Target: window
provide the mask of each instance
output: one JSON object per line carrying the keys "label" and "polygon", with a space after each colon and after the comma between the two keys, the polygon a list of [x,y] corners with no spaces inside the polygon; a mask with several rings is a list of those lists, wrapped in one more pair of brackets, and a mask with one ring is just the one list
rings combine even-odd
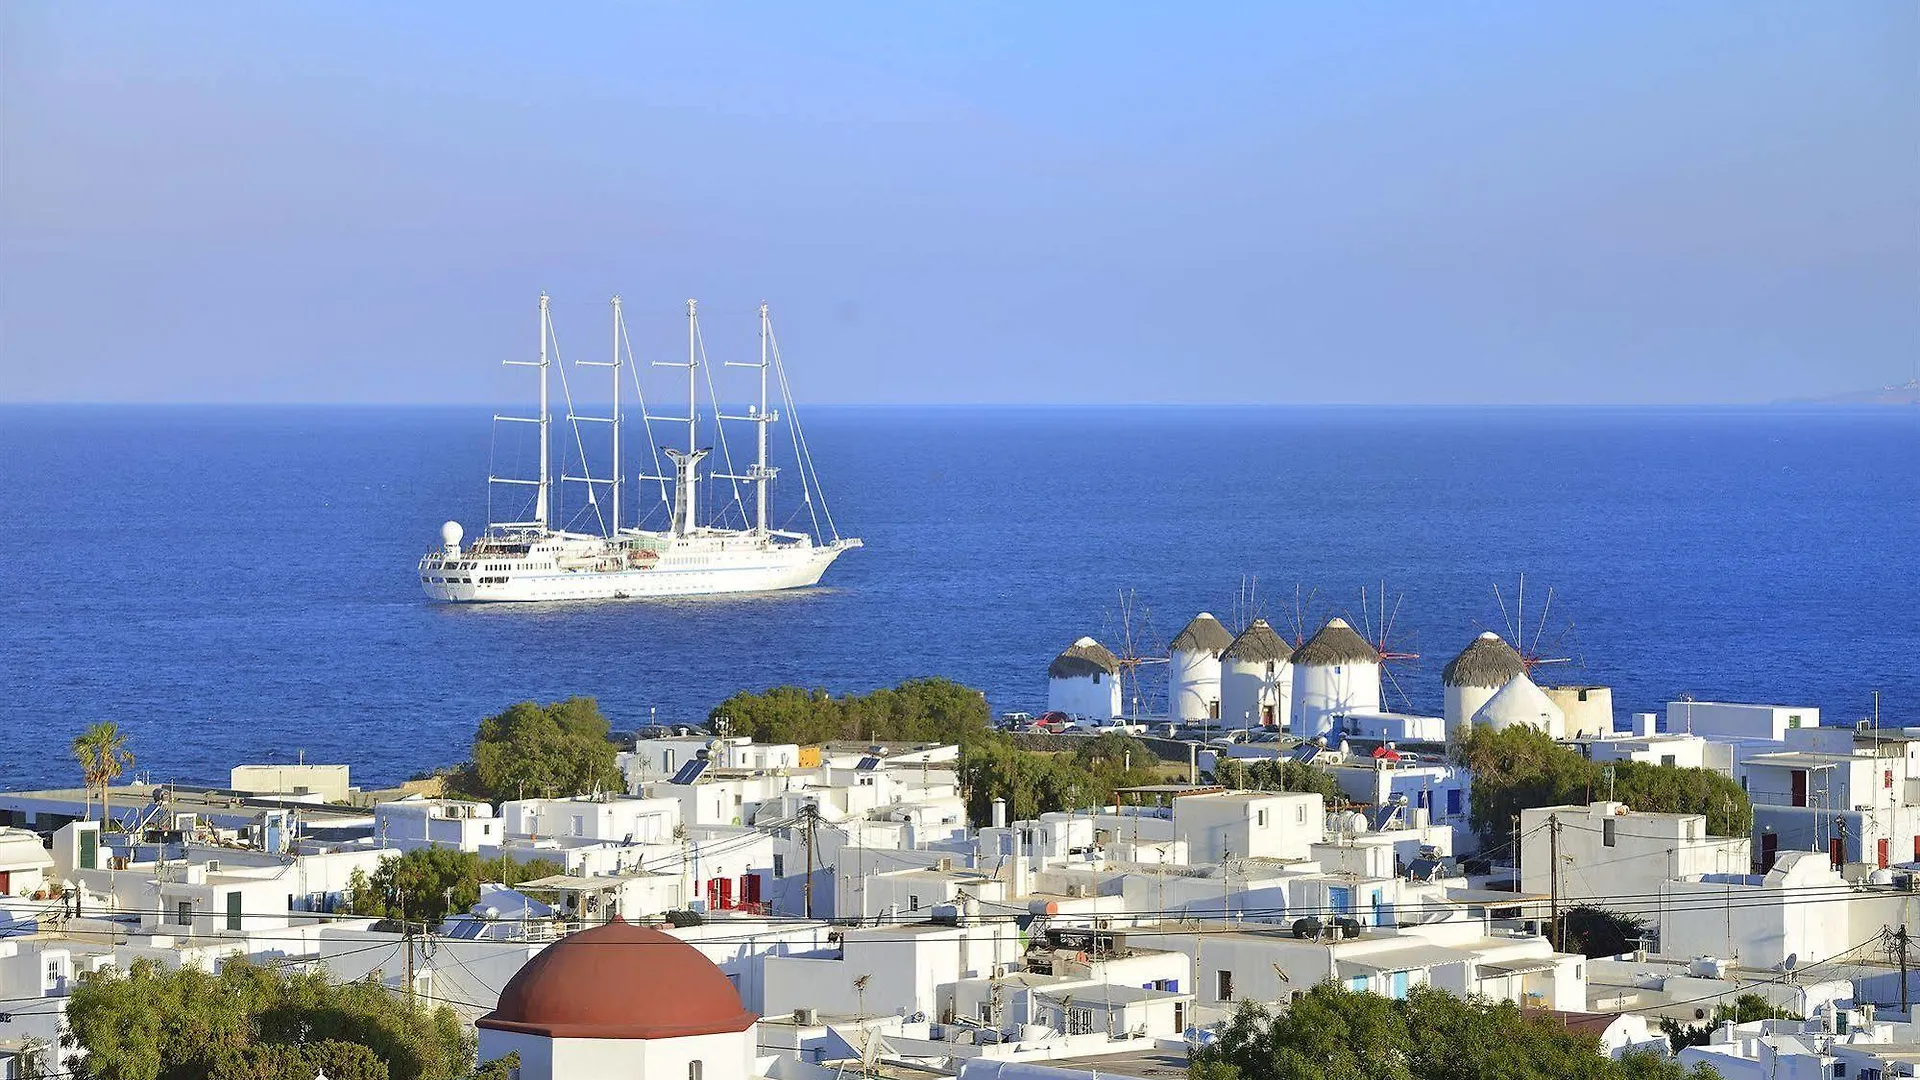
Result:
{"label": "window", "polygon": [[1304,803],[1296,806],[1296,824],[1304,824],[1306,821],[1306,807]]}
{"label": "window", "polygon": [[1257,827],[1265,828],[1268,823],[1268,811],[1263,808],[1257,811],[1256,816],[1256,823]]}
{"label": "window", "polygon": [[1216,1000],[1223,1002],[1229,1002],[1233,1000],[1233,978],[1231,970],[1217,970],[1216,975]]}
{"label": "window", "polygon": [[226,898],[226,928],[230,931],[240,931],[242,921],[242,893],[236,890],[228,892]]}
{"label": "window", "polygon": [[773,855],[773,876],[777,878],[784,877],[784,855],[777,853]]}
{"label": "window", "polygon": [[1800,714],[1789,714],[1787,721],[1787,727],[1790,729],[1797,729],[1801,727],[1802,719]]}
{"label": "window", "polygon": [[193,906],[191,901],[178,901],[176,909],[175,921],[177,925],[189,927],[193,926]]}
{"label": "window", "polygon": [[1609,816],[1603,823],[1603,845],[1609,847],[1614,847],[1617,843],[1617,820]]}
{"label": "window", "polygon": [[702,1060],[696,1059],[689,1063],[688,1070],[688,1080],[702,1080],[703,1068]]}
{"label": "window", "polygon": [[1086,1007],[1076,1006],[1067,1009],[1066,1026],[1068,1035],[1088,1034],[1094,1032],[1094,1010]]}
{"label": "window", "polygon": [[918,911],[920,908],[920,901],[919,896],[910,894],[909,899],[909,911]]}
{"label": "window", "polygon": [[1663,754],[1660,758],[1660,765],[1664,767],[1674,767],[1677,763],[1676,755],[1670,754]]}

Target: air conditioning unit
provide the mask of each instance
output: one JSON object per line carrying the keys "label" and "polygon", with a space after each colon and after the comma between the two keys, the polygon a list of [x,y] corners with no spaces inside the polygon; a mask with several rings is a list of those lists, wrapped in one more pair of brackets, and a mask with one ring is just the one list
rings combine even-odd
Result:
{"label": "air conditioning unit", "polygon": [[944,872],[951,872],[954,868],[952,856],[939,857],[934,867],[939,871]]}
{"label": "air conditioning unit", "polygon": [[815,1026],[817,1022],[817,1010],[812,1008],[795,1008],[792,1013],[793,1022],[798,1026]]}
{"label": "air conditioning unit", "polygon": [[218,872],[220,869],[220,861],[217,859],[208,859],[205,864],[205,868],[207,872]]}

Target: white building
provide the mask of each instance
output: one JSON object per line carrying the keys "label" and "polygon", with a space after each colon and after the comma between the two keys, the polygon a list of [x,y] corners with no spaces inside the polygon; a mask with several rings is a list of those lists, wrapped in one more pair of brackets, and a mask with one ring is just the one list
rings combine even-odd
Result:
{"label": "white building", "polygon": [[381,845],[402,851],[441,846],[471,853],[500,843],[503,832],[488,803],[448,799],[428,799],[417,796],[378,804],[374,808],[374,833]]}
{"label": "white building", "polygon": [[1786,739],[1786,731],[1820,726],[1819,709],[1811,707],[1684,701],[1668,702],[1666,709],[1666,732],[1694,734],[1711,738],[1762,739],[1778,742]]}
{"label": "white building", "polygon": [[349,765],[293,764],[258,764],[236,766],[230,772],[230,789],[248,794],[309,797],[321,802],[337,803],[348,801],[351,793]]}
{"label": "white building", "polygon": [[1293,734],[1304,739],[1327,736],[1334,728],[1338,717],[1349,711],[1378,712],[1381,707],[1379,652],[1342,619],[1333,618],[1306,642],[1293,652],[1294,706]]}
{"label": "white building", "polygon": [[53,868],[54,861],[35,833],[27,830],[0,826],[0,896],[30,896],[41,889],[46,873]]}
{"label": "white building", "polygon": [[1846,747],[1843,751],[1794,750],[1753,755],[1745,759],[1745,781],[1753,807],[1763,869],[1781,852],[1810,850],[1827,852],[1837,867],[1858,862],[1878,869],[1920,860],[1920,740],[1866,738],[1867,745],[1855,747],[1855,734],[1845,729],[1826,729],[1820,733],[1802,732],[1793,741],[1820,741]]}
{"label": "white building", "polygon": [[1220,717],[1224,726],[1231,728],[1277,727],[1284,724],[1289,713],[1292,681],[1291,649],[1264,619],[1256,619],[1222,652]]}
{"label": "white building", "polygon": [[571,935],[540,952],[506,983],[495,1009],[478,1021],[482,1061],[520,1054],[520,1080],[680,1080],[748,1080],[756,1075],[757,1016],[746,1009],[728,977],[691,946],[670,935],[617,920]]}
{"label": "white building", "polygon": [[1546,695],[1561,710],[1563,718],[1562,738],[1570,738],[1607,736],[1614,731],[1614,720],[1611,688],[1606,686],[1575,685],[1543,688]]}
{"label": "white building", "polygon": [[1724,1023],[1714,1030],[1707,1045],[1684,1047],[1677,1056],[1678,1064],[1690,1070],[1700,1065],[1709,1065],[1722,1080],[1885,1080],[1920,1075],[1920,1024],[1877,1018],[1871,1005],[1851,1010],[1829,1005],[1805,1020],[1765,1020],[1742,1024]]}
{"label": "white building", "polygon": [[1562,906],[1584,904],[1625,911],[1646,918],[1651,927],[1660,927],[1666,914],[1655,903],[1669,879],[1714,874],[1744,873],[1750,868],[1750,839],[1710,836],[1704,815],[1639,812],[1615,801],[1525,809],[1521,815],[1521,893],[1559,896]]}
{"label": "white building", "polygon": [[1586,1006],[1585,957],[1555,952],[1543,937],[1489,937],[1478,919],[1410,928],[1361,930],[1356,936],[1338,931],[1298,934],[1292,928],[1247,926],[1198,934],[1182,923],[1130,927],[1125,938],[1132,947],[1185,953],[1193,961],[1195,1006],[1201,1024],[1227,1018],[1242,1000],[1284,1004],[1330,978],[1346,987],[1399,999],[1416,986],[1430,986],[1462,995],[1476,994],[1538,1008],[1577,1010]]}
{"label": "white building", "polygon": [[1912,921],[1920,925],[1920,895],[1903,888],[1852,886],[1831,865],[1824,852],[1781,852],[1773,867],[1762,874],[1714,873],[1666,881],[1662,891],[1660,950],[1670,956],[1718,956],[1748,967],[1784,969],[1824,963],[1847,955],[1884,928]]}
{"label": "white building", "polygon": [[1114,654],[1090,637],[1081,637],[1053,660],[1048,669],[1049,678],[1047,708],[1074,716],[1105,719],[1122,715],[1122,691],[1119,678],[1120,664]]}
{"label": "white building", "polygon": [[1527,676],[1523,674],[1512,679],[1483,704],[1473,715],[1472,724],[1487,726],[1497,731],[1518,725],[1533,727],[1556,739],[1565,737],[1566,718],[1559,706]]}
{"label": "white building", "polygon": [[1470,726],[1476,713],[1501,688],[1526,673],[1525,663],[1519,652],[1498,635],[1490,631],[1482,633],[1443,668],[1444,714],[1448,732],[1459,732]]}
{"label": "white building", "polygon": [[1170,717],[1176,721],[1197,722],[1220,719],[1222,715],[1222,653],[1233,643],[1233,637],[1211,613],[1201,612],[1170,642]]}

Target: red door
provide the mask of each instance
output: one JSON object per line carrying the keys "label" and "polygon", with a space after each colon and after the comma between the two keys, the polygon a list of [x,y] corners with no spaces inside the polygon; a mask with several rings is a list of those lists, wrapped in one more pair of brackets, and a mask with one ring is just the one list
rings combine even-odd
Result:
{"label": "red door", "polygon": [[761,899],[761,878],[756,874],[746,874],[740,878],[742,905],[757,912]]}
{"label": "red door", "polygon": [[1879,868],[1887,868],[1890,862],[1889,855],[1890,840],[1883,838],[1877,841],[1877,864]]}
{"label": "red door", "polygon": [[1803,770],[1792,770],[1791,775],[1791,805],[1797,807],[1805,807],[1807,803],[1807,772]]}
{"label": "red door", "polygon": [[[0,895],[5,895],[11,893],[10,880],[11,871],[0,871]],[[1916,838],[1916,848],[1920,851],[1920,838]]]}
{"label": "red door", "polygon": [[1920,834],[1916,834],[1914,838],[1914,858],[1916,862],[1920,862]]}
{"label": "red door", "polygon": [[731,879],[720,878],[715,880],[718,890],[718,908],[723,909],[731,909],[733,905],[733,883]]}
{"label": "red door", "polygon": [[1832,867],[1836,870],[1842,869],[1845,864],[1845,842],[1844,838],[1835,837],[1830,840],[1830,859]]}
{"label": "red door", "polygon": [[720,879],[710,879],[707,883],[707,905],[710,910],[718,909],[720,905]]}

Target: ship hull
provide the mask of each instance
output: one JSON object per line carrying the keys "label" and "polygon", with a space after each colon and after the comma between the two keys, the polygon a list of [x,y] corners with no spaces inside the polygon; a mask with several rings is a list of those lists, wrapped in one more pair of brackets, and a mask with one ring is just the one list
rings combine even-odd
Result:
{"label": "ship hull", "polygon": [[697,566],[673,559],[651,567],[613,570],[583,569],[497,574],[422,567],[422,588],[430,598],[451,603],[523,603],[616,600],[638,600],[772,592],[813,586],[847,547],[831,545],[780,549],[709,558]]}

